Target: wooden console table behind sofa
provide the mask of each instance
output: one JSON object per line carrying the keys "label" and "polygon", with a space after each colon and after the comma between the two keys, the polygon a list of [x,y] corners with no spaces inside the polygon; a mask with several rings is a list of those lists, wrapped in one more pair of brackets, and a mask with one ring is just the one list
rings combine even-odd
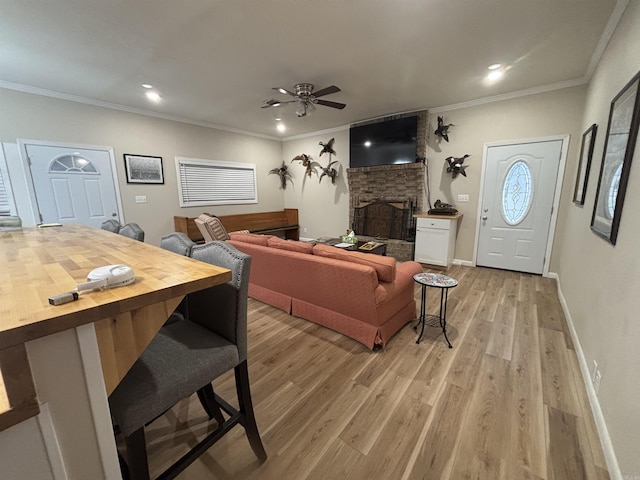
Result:
{"label": "wooden console table behind sofa", "polygon": [[[252,233],[267,234],[284,234],[285,239],[299,240],[298,209],[285,209],[280,211],[254,213],[219,216],[218,217],[228,232],[243,230],[248,230]],[[174,226],[176,231],[184,233],[195,242],[200,243],[205,242],[202,236],[194,221],[195,217],[174,216]]]}

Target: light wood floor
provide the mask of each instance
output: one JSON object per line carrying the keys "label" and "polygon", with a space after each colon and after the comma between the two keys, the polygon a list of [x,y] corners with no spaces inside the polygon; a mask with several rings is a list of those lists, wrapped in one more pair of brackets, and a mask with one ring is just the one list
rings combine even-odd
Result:
{"label": "light wood floor", "polygon": [[[554,280],[531,275],[480,268],[452,267],[447,273],[461,282],[449,295],[449,336],[455,348],[448,349],[438,328],[427,328],[419,346],[411,323],[392,338],[385,350],[372,352],[347,337],[249,299],[249,365],[254,406],[260,432],[269,457],[265,464],[258,464],[241,427],[237,427],[179,476],[184,480],[209,479],[499,479],[609,479],[571,338],[558,300]],[[146,430],[152,473],[159,473],[211,428],[196,398],[183,401]],[[215,381],[216,392],[236,403],[231,375]],[[427,290],[428,311],[436,314],[437,292]]]}

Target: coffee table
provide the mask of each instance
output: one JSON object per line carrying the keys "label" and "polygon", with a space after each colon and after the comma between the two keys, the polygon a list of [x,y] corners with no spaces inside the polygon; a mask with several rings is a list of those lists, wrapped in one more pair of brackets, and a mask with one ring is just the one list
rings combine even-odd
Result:
{"label": "coffee table", "polygon": [[[386,256],[386,250],[387,246],[385,243],[379,242],[381,244],[370,250],[360,250],[360,247],[368,241],[358,241],[357,244],[342,248],[343,247],[337,247],[349,251],[358,251],[364,253],[376,254],[377,255]],[[318,239],[318,243],[321,243],[333,246],[337,244],[342,243],[341,239],[337,238],[332,238],[326,239]]]}

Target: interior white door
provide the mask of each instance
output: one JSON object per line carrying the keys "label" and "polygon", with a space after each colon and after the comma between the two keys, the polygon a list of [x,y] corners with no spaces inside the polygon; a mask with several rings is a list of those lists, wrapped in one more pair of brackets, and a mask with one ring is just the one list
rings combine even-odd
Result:
{"label": "interior white door", "polygon": [[481,203],[481,213],[476,264],[483,266],[539,274],[543,272],[546,248],[549,232],[557,178],[562,148],[562,139],[537,142],[495,146],[488,147],[487,151],[483,192]]}
{"label": "interior white door", "polygon": [[81,223],[98,227],[106,220],[112,218],[118,221],[120,217],[110,151],[101,149],[68,147],[47,144],[25,143],[24,148],[27,155],[41,223]]}

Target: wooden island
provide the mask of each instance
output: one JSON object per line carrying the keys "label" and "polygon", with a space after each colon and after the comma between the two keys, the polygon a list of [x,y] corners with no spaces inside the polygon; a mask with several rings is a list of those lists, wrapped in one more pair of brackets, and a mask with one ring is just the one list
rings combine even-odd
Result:
{"label": "wooden island", "polygon": [[[229,270],[191,259],[109,232],[82,225],[66,225],[52,228],[27,228],[22,231],[0,232],[0,460],[3,478],[43,478],[94,479],[121,478],[107,398],[174,309],[186,294],[226,282],[232,278]],[[79,300],[59,306],[49,305],[48,298],[74,289],[95,268],[112,264],[124,264],[133,268],[137,280],[132,284],[124,287],[80,293]]]}

